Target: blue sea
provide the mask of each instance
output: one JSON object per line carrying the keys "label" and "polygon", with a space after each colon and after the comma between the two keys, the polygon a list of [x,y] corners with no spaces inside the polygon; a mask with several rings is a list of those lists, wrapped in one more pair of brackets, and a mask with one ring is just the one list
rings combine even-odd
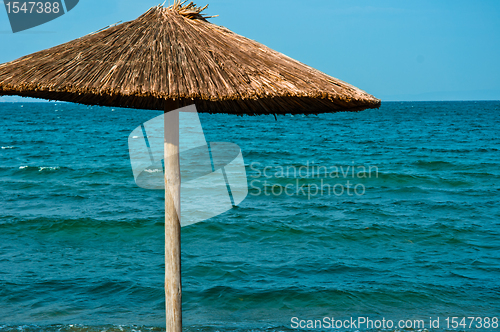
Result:
{"label": "blue sea", "polygon": [[[307,320],[366,318],[374,320],[424,320],[426,330],[454,330],[446,325],[446,318],[478,317],[491,319],[491,326],[458,326],[457,330],[471,331],[483,328],[495,331],[494,318],[500,316],[500,102],[383,102],[380,109],[313,116],[238,116],[200,114],[200,119],[208,142],[232,142],[242,149],[250,191],[241,205],[208,220],[182,228],[183,323],[185,331],[294,331],[292,319]],[[164,331],[164,191],[142,189],[134,182],[128,148],[128,135],[138,126],[161,113],[155,111],[83,106],[69,103],[24,103],[0,103],[0,331],[122,332]],[[334,329],[316,326],[318,330],[345,331],[365,330],[364,326]],[[440,317],[440,327],[429,326],[429,320]],[[369,330],[404,330],[396,327]]]}

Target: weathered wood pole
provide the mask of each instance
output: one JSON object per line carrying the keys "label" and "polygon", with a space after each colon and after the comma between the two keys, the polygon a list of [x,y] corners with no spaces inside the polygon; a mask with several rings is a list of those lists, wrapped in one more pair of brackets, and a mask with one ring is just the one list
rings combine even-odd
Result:
{"label": "weathered wood pole", "polygon": [[[165,139],[164,152],[165,156],[164,160],[165,176],[165,288],[166,310],[166,332],[182,332],[181,287],[181,270],[180,207],[180,190],[181,182],[179,152],[179,112],[173,110],[179,109],[179,103],[174,101],[168,101],[165,105],[164,135]],[[168,115],[169,111],[174,111]]]}

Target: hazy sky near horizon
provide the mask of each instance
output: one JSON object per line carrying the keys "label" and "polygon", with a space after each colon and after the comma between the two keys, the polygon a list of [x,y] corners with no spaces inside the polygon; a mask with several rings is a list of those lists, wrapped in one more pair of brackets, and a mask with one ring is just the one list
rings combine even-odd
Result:
{"label": "hazy sky near horizon", "polygon": [[[292,0],[255,0],[251,1],[211,0],[206,13],[220,16],[209,20],[255,40],[324,72],[354,85],[384,100],[433,100],[500,99],[500,0],[413,1],[392,0],[388,1],[359,0],[351,1],[324,0],[311,2]],[[158,4],[158,0],[82,0],[72,11],[50,22],[26,31],[12,34],[3,1],[0,8],[0,63],[10,61],[25,55],[69,41],[119,21],[133,20],[151,7]],[[206,0],[197,5],[205,5]]]}

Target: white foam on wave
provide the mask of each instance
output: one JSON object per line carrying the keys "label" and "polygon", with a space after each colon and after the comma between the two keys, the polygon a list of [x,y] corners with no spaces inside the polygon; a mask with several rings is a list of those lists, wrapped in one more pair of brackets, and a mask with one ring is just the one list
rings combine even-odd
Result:
{"label": "white foam on wave", "polygon": [[13,149],[16,147],[14,146],[4,146],[6,147],[2,146],[1,149]]}
{"label": "white foam on wave", "polygon": [[163,172],[163,170],[159,169],[145,169],[146,172],[151,173],[156,173]]}
{"label": "white foam on wave", "polygon": [[42,167],[30,166],[24,165],[26,166],[20,166],[19,169],[25,169],[30,167],[37,168],[39,172],[46,171],[51,171],[60,169],[60,167],[59,166],[51,167]]}
{"label": "white foam on wave", "polygon": [[55,167],[39,167],[39,170],[40,172],[46,170],[52,171],[53,170],[57,170],[61,168],[58,166]]}

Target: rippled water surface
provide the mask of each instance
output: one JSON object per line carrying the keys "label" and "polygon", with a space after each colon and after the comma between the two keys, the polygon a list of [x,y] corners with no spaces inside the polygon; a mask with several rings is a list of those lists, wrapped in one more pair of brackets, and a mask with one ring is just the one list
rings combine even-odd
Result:
{"label": "rippled water surface", "polygon": [[[215,218],[182,228],[183,323],[188,331],[289,330],[291,317],[317,320],[325,316],[343,318],[362,316],[399,319],[439,316],[500,316],[500,102],[386,102],[377,110],[304,117],[278,116],[240,117],[225,115],[200,115],[207,140],[238,143],[244,155],[250,191],[241,205]],[[134,128],[161,113],[150,111],[91,107],[62,103],[1,103],[0,112],[0,331],[51,331],[74,332],[162,331],[164,323],[163,273],[164,269],[163,236],[164,192],[141,189],[135,185],[128,156],[127,137]]]}

